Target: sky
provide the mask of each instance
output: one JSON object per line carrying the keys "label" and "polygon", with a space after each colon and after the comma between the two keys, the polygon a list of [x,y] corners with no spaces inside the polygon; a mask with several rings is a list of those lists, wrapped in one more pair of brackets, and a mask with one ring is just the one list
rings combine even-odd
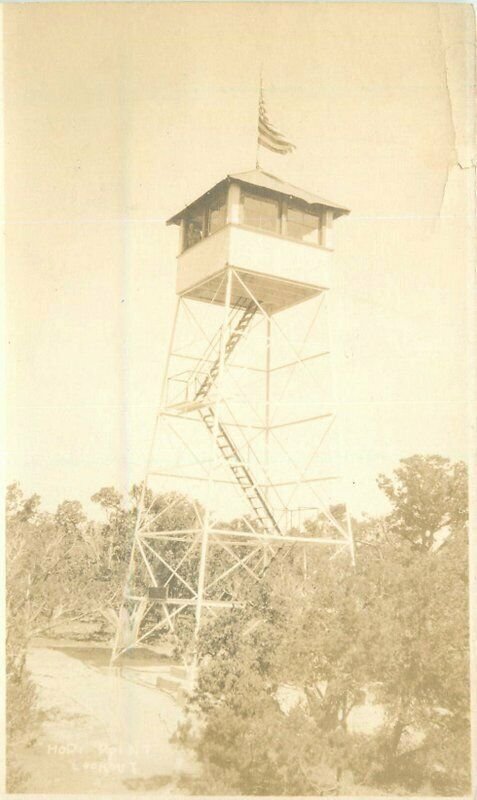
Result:
{"label": "sky", "polygon": [[378,473],[390,474],[401,459],[420,452],[468,460],[469,423],[472,244],[473,240],[471,75],[474,43],[472,8],[465,5],[316,3],[43,3],[4,5],[6,259],[7,263],[7,481],[18,480],[27,494],[37,492],[48,510],[65,499],[79,499],[91,513],[90,497],[104,485],[124,490],[142,479],[157,406],[175,300],[177,229],[164,221],[227,174],[254,168],[260,67],[270,119],[297,147],[289,157],[266,155],[263,166],[272,173],[351,209],[337,224],[332,289],[336,408],[342,426],[343,466],[352,513],[380,513],[388,507],[375,482]]}

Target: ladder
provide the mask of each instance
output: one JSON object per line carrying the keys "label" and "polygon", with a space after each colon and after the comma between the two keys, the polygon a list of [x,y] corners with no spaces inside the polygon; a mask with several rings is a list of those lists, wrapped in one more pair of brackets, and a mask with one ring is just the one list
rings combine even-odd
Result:
{"label": "ladder", "polygon": [[[248,467],[243,463],[238,449],[223,425],[217,419],[212,407],[199,408],[199,415],[212,435],[217,431],[216,443],[218,447],[229,466],[239,486],[244,494],[254,513],[254,518],[266,532],[282,533],[266,500],[256,483]],[[233,329],[225,345],[224,352],[224,361],[228,359],[252,321],[257,311],[257,305],[251,301],[246,304],[243,312]],[[218,356],[206,376],[200,384],[194,396],[195,401],[202,400],[206,398],[218,375],[220,367],[220,356]],[[239,307],[243,307],[242,300]]]}

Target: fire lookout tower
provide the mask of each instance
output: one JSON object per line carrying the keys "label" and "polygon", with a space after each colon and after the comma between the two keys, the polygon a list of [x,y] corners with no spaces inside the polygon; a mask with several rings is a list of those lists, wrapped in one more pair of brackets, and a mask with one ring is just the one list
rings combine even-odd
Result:
{"label": "fire lookout tower", "polygon": [[340,476],[335,463],[333,394],[326,301],[330,286],[333,224],[349,210],[287,183],[258,169],[228,176],[168,221],[181,229],[177,271],[177,302],[160,402],[138,514],[115,649],[116,656],[166,628],[173,632],[180,619],[187,619],[193,639],[206,618],[245,602],[247,581],[258,581],[281,547],[327,547],[331,554],[344,550],[354,559],[352,531],[338,486]]}

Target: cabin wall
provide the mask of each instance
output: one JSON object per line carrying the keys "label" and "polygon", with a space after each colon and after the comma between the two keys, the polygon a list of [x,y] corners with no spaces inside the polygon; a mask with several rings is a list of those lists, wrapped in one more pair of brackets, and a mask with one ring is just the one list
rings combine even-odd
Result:
{"label": "cabin wall", "polygon": [[329,274],[332,252],[324,248],[308,245],[257,230],[229,224],[186,250],[178,257],[177,280],[177,293],[180,294],[224,269],[227,265],[239,269],[322,288],[329,288]]}
{"label": "cabin wall", "polygon": [[329,269],[331,257],[331,253],[325,249],[308,245],[275,235],[232,225],[230,232],[228,255],[228,264],[236,268],[253,271],[283,279],[294,281],[324,288],[329,286]]}
{"label": "cabin wall", "polygon": [[226,267],[227,262],[229,243],[229,226],[226,226],[187,249],[179,255],[177,263],[177,272],[176,291],[180,294]]}

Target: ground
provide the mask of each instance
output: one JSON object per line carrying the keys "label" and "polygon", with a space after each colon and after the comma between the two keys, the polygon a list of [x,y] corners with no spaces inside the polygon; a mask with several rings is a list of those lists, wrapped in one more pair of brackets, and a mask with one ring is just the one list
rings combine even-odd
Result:
{"label": "ground", "polygon": [[[181,687],[182,670],[166,655],[159,655],[148,650],[135,651],[115,666],[110,667],[110,648],[102,643],[55,639],[38,641],[28,651],[27,665],[38,692],[38,703],[43,715],[42,725],[33,745],[16,754],[20,765],[29,775],[24,791],[33,794],[101,794],[153,792],[160,795],[186,795],[188,779],[197,774],[198,767],[189,751],[182,749],[170,739],[184,717],[184,697]],[[356,710],[350,723],[354,730],[370,731],[382,722],[382,709],[369,702]],[[301,700],[302,693],[295,687],[283,685],[276,694],[285,714]],[[349,794],[373,793],[353,786]]]}
{"label": "ground", "polygon": [[[45,716],[41,730],[33,746],[18,755],[21,765],[29,774],[27,793],[61,794],[72,793],[98,793],[102,794],[151,791],[157,794],[184,794],[184,788],[178,786],[179,778],[196,770],[190,756],[169,740],[184,715],[177,690],[177,669],[166,660],[161,661],[146,652],[120,666],[109,667],[109,651],[105,646],[57,643],[32,647],[28,654],[28,667],[38,690],[39,705]],[[156,687],[158,679],[166,689]]]}

